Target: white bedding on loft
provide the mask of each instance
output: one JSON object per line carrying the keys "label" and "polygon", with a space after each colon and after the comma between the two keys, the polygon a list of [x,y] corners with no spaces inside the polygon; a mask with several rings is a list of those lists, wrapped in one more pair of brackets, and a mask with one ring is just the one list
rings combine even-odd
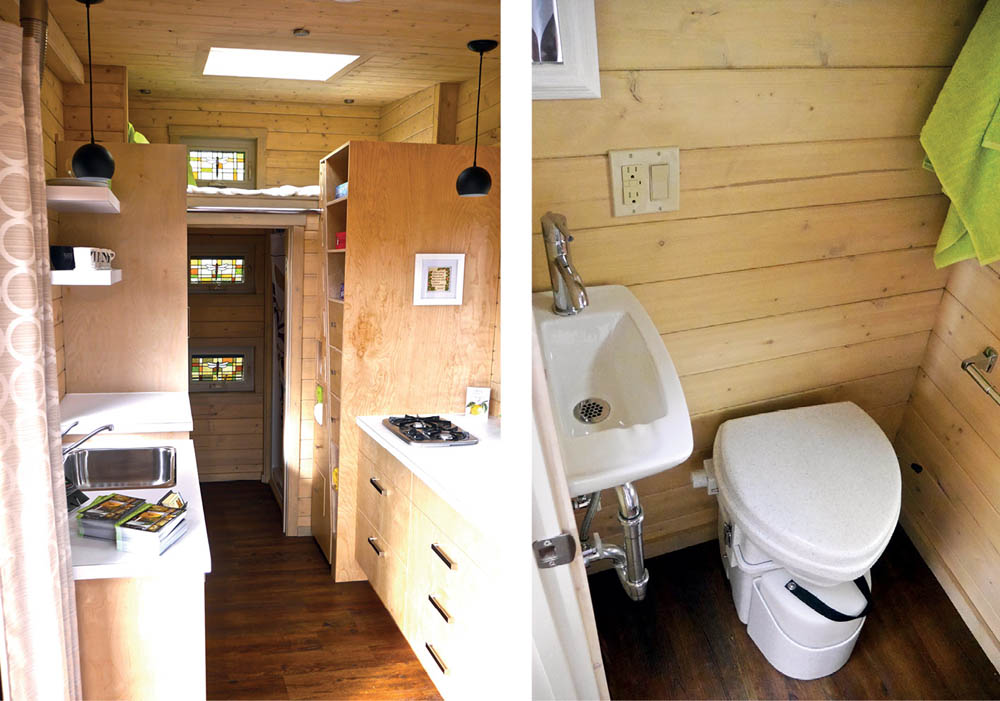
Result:
{"label": "white bedding on loft", "polygon": [[261,189],[221,188],[187,185],[187,194],[212,195],[227,195],[250,196],[259,195],[277,197],[318,197],[320,193],[320,185],[312,185],[299,187],[290,185]]}

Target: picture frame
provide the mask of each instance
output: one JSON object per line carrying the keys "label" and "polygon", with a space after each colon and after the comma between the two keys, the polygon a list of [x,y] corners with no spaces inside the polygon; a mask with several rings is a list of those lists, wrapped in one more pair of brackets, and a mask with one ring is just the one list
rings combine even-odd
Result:
{"label": "picture frame", "polygon": [[533,62],[532,71],[532,100],[559,99],[595,99],[601,97],[601,93],[594,0],[533,0],[533,8],[537,2],[548,2],[554,6],[554,14],[557,18],[557,30],[560,61],[549,61]]}
{"label": "picture frame", "polygon": [[415,254],[413,302],[414,306],[431,305],[461,305],[463,298],[465,254]]}

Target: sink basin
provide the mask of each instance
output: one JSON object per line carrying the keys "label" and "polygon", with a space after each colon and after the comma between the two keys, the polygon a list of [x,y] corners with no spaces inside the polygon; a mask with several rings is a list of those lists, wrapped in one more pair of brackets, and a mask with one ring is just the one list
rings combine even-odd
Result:
{"label": "sink basin", "polygon": [[82,449],[74,451],[64,457],[65,476],[82,490],[131,489],[169,487],[176,485],[176,449],[170,446],[118,449]]}
{"label": "sink basin", "polygon": [[533,310],[560,446],[563,454],[571,497],[594,492],[644,478],[678,465],[690,456],[693,445],[690,418],[680,382],[672,361],[651,319],[633,294],[624,286],[588,287],[589,306],[575,316],[556,316],[552,311],[552,294],[548,292],[533,294]]}

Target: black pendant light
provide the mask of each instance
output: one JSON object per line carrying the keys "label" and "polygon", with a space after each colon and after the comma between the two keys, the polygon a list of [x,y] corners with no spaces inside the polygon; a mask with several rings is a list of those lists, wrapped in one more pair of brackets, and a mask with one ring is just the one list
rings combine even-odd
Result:
{"label": "black pendant light", "polygon": [[93,94],[92,61],[90,21],[90,6],[104,0],[76,0],[86,6],[88,53],[88,75],[90,94],[90,124],[91,138],[90,143],[82,146],[75,152],[72,161],[73,174],[78,178],[91,177],[110,179],[113,175],[115,168],[114,160],[110,152],[102,145],[96,143],[94,137]]}
{"label": "black pendant light", "polygon": [[496,40],[482,39],[470,41],[467,46],[471,51],[479,53],[480,57],[477,96],[474,157],[473,165],[461,172],[457,179],[456,186],[458,194],[463,197],[485,196],[489,193],[492,184],[491,177],[488,171],[477,165],[477,160],[479,125],[479,112],[482,82],[482,66],[484,53],[491,51],[499,45]]}

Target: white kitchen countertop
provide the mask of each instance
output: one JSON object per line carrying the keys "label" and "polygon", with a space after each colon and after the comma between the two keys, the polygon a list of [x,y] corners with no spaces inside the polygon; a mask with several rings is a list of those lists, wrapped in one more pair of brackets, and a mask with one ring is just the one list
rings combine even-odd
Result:
{"label": "white kitchen countertop", "polygon": [[74,580],[167,576],[178,574],[207,573],[211,572],[211,559],[194,449],[192,440],[164,440],[160,445],[172,445],[177,451],[177,484],[171,488],[87,491],[86,495],[92,498],[112,492],[138,497],[155,504],[169,490],[178,491],[188,504],[186,519],[188,523],[188,531],[160,557],[152,557],[118,551],[113,540],[78,536],[76,510],[70,513],[70,539]]}
{"label": "white kitchen countertop", "polygon": [[188,392],[137,392],[133,393],[90,393],[66,394],[60,402],[62,432],[74,421],[80,421],[67,435],[84,435],[102,425],[110,423],[115,426],[114,434],[129,433],[187,432],[193,431],[193,421]]}
{"label": "white kitchen countertop", "polygon": [[441,414],[442,418],[449,420],[479,439],[479,443],[469,446],[423,446],[405,443],[381,423],[389,415],[357,417],[357,422],[360,427],[485,536],[493,541],[500,540],[499,527],[509,515],[508,501],[497,496],[506,494],[502,483],[498,484],[498,476],[502,474],[502,461],[500,419],[469,416],[464,414]]}

